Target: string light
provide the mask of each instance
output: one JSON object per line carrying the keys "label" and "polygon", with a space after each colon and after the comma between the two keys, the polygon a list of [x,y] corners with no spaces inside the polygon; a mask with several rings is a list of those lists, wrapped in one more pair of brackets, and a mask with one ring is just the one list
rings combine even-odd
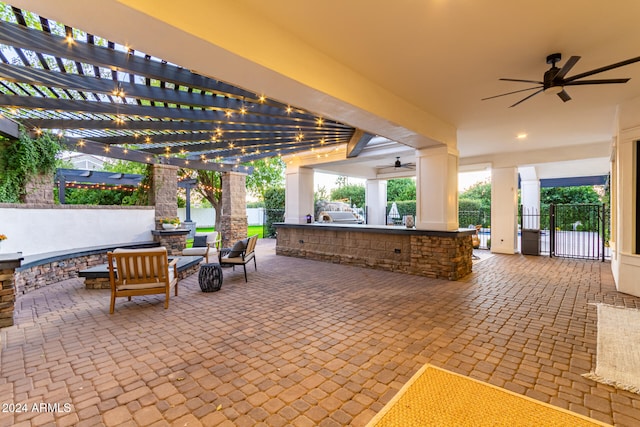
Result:
{"label": "string light", "polygon": [[125,92],[120,82],[118,82],[116,86],[112,92],[112,95],[122,98],[126,97],[125,96]]}

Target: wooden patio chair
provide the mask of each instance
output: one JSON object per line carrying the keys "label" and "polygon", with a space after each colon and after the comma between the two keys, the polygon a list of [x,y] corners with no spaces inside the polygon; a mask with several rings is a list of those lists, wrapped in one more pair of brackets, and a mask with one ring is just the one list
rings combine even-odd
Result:
{"label": "wooden patio chair", "polygon": [[242,265],[244,270],[245,282],[248,282],[247,278],[246,265],[249,261],[253,260],[255,269],[257,272],[257,267],[255,255],[255,249],[258,238],[258,235],[252,235],[248,239],[237,241],[231,249],[226,248],[219,251],[219,263],[222,267],[233,266],[235,270],[235,265]]}
{"label": "wooden patio chair", "polygon": [[215,231],[214,232],[204,233],[196,233],[194,237],[193,246],[190,248],[186,248],[182,250],[182,255],[187,256],[205,256],[205,263],[209,263],[209,256],[214,254],[220,249],[221,237],[221,233]]}
{"label": "wooden patio chair", "polygon": [[165,294],[165,309],[168,309],[170,290],[175,287],[175,295],[178,296],[178,287],[177,258],[169,262],[166,248],[134,249],[118,249],[107,253],[111,291],[110,313],[114,313],[115,301],[116,297],[128,297],[130,302],[132,296],[136,296],[156,294]]}

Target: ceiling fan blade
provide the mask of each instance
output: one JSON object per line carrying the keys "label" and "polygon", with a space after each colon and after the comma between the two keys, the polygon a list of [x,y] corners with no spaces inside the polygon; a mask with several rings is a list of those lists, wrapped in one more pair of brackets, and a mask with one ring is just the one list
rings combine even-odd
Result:
{"label": "ceiling fan blade", "polygon": [[582,57],[578,56],[571,56],[566,62],[562,68],[558,72],[554,78],[555,79],[562,79],[580,59]]}
{"label": "ceiling fan blade", "polygon": [[518,90],[501,94],[481,99],[482,100],[486,100],[504,96],[516,93],[527,91],[540,88],[537,86],[535,87],[533,87],[525,89]]}
{"label": "ceiling fan blade", "polygon": [[611,79],[589,80],[584,80],[568,82],[563,83],[566,86],[582,85],[601,84],[607,84],[624,83],[628,82],[631,78],[623,78],[621,79]]}
{"label": "ceiling fan blade", "polygon": [[571,98],[567,92],[563,89],[562,91],[557,94],[564,102],[571,100]]}
{"label": "ceiling fan blade", "polygon": [[539,93],[543,92],[543,90],[542,88],[540,89],[532,94],[531,94],[519,101],[509,107],[510,108],[514,107],[525,101]]}
{"label": "ceiling fan blade", "polygon": [[541,81],[527,80],[519,79],[501,78],[498,80],[504,81],[521,82],[538,84],[542,85],[544,83]]}
{"label": "ceiling fan blade", "polygon": [[574,81],[581,78],[586,77],[613,69],[634,63],[640,61],[640,57],[636,57],[630,59],[599,68],[579,74],[572,76],[568,78],[564,79],[564,82],[569,82]]}

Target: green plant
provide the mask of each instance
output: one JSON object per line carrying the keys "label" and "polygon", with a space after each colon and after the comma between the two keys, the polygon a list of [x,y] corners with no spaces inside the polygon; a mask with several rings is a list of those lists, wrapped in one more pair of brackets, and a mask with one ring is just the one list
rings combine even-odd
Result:
{"label": "green plant", "polygon": [[172,224],[176,225],[180,224],[181,220],[177,217],[164,217],[166,218],[161,218],[161,223],[166,224]]}
{"label": "green plant", "polygon": [[35,139],[30,137],[22,128],[18,140],[0,139],[0,202],[19,203],[24,194],[26,182],[33,176],[41,174],[52,174],[56,166],[56,156],[61,151],[61,147],[56,137],[48,133],[40,133]]}

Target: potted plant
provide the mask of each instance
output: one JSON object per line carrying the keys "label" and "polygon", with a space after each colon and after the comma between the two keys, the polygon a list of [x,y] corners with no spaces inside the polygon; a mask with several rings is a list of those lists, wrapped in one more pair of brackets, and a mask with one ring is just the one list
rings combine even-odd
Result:
{"label": "potted plant", "polygon": [[172,229],[176,229],[179,225],[181,220],[177,217],[165,217],[160,220],[162,224],[163,229],[167,229],[171,230]]}

